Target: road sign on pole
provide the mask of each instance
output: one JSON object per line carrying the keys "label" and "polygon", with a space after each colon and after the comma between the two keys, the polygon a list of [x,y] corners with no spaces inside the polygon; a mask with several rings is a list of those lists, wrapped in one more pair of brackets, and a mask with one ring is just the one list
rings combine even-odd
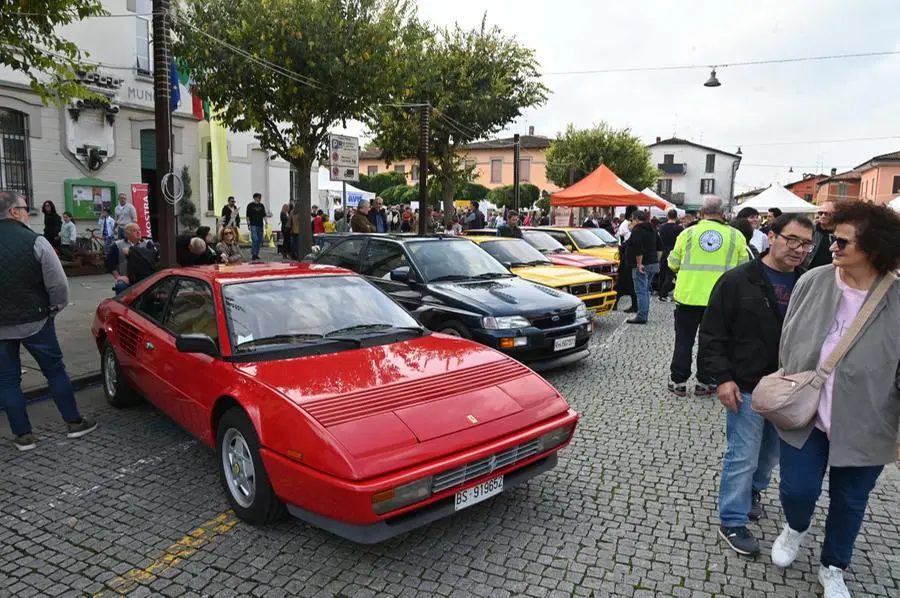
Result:
{"label": "road sign on pole", "polygon": [[329,137],[330,181],[350,181],[355,182],[359,180],[359,140],[355,137],[332,134]]}

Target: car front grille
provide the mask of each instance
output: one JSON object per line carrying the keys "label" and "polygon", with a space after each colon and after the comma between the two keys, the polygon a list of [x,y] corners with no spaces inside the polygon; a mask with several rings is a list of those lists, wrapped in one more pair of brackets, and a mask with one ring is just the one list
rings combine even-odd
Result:
{"label": "car front grille", "polygon": [[587,268],[591,272],[608,276],[613,274],[611,265],[606,265],[604,266],[598,266]]}
{"label": "car front grille", "polygon": [[568,325],[574,323],[575,319],[575,311],[573,310],[569,312],[552,315],[547,315],[530,318],[534,326],[541,329],[548,329]]}
{"label": "car front grille", "polygon": [[577,296],[590,294],[601,293],[612,289],[604,289],[604,282],[594,282],[594,283],[570,285],[569,290],[570,294]]}
{"label": "car front grille", "polygon": [[458,467],[435,475],[433,479],[433,494],[460,485],[533,456],[539,452],[540,440],[537,438],[530,441],[484,458],[463,465]]}

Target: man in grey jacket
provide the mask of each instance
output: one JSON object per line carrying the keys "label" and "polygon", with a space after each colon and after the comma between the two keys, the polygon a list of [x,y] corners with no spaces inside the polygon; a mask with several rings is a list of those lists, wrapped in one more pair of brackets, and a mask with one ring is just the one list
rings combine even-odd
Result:
{"label": "man in grey jacket", "polygon": [[0,260],[0,275],[5,283],[0,286],[0,401],[7,413],[16,448],[23,451],[35,448],[35,441],[27,414],[26,401],[21,389],[21,371],[20,346],[24,346],[37,362],[47,379],[50,392],[66,424],[68,438],[78,438],[96,430],[97,423],[81,416],[77,407],[71,382],[65,370],[62,354],[55,331],[54,316],[68,304],[68,283],[60,261],[48,241],[27,226],[29,214],[26,199],[15,193],[0,190]]}

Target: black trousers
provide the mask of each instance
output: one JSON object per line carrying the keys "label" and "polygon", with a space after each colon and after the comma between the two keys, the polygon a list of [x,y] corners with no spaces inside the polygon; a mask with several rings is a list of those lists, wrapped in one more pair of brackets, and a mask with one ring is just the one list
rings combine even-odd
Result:
{"label": "black trousers", "polygon": [[657,290],[660,298],[666,298],[672,289],[671,284],[674,279],[674,273],[668,266],[667,260],[668,258],[669,252],[664,252],[660,260],[660,274],[656,277],[657,283]]}
{"label": "black trousers", "polygon": [[[706,307],[677,304],[675,310],[674,318],[675,324],[675,342],[670,370],[672,381],[676,383],[684,383],[690,378],[692,371],[693,349],[695,341]],[[710,384],[708,375],[700,367],[698,362],[697,381],[704,384]]]}

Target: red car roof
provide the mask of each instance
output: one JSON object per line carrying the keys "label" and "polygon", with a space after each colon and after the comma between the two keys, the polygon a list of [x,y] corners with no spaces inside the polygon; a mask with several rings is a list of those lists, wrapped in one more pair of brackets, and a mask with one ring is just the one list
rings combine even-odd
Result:
{"label": "red car roof", "polygon": [[260,262],[235,265],[218,265],[171,268],[162,272],[166,275],[185,275],[204,279],[210,282],[226,282],[236,280],[249,280],[258,278],[336,275],[357,275],[353,272],[346,269],[325,265],[305,263]]}

